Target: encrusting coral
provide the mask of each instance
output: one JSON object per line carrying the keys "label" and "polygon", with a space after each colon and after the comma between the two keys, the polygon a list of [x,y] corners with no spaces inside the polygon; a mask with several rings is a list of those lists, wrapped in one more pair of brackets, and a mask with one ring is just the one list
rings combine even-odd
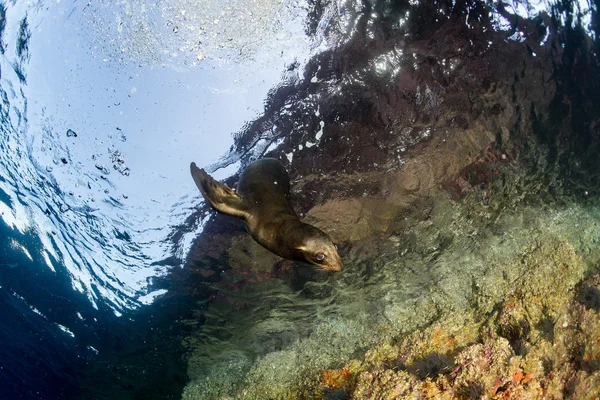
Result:
{"label": "encrusting coral", "polygon": [[455,399],[483,398],[488,399],[597,399],[600,395],[600,274],[578,282],[583,272],[581,262],[570,245],[563,240],[549,239],[535,249],[527,249],[521,262],[527,266],[526,271],[505,300],[495,306],[493,312],[481,315],[481,309],[463,318],[450,317],[439,321],[424,330],[412,333],[394,345],[384,344],[370,350],[361,361],[354,361],[345,366],[349,373],[347,389],[350,399],[412,399],[416,398]]}

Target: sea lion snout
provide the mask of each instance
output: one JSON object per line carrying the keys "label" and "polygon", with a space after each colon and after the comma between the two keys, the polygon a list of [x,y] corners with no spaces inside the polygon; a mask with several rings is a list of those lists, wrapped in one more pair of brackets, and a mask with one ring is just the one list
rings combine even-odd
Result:
{"label": "sea lion snout", "polygon": [[323,270],[324,269],[331,272],[339,272],[343,270],[343,263],[339,255],[336,250],[336,253],[331,257],[333,261],[329,263],[325,266],[323,266]]}
{"label": "sea lion snout", "polygon": [[343,263],[335,245],[332,241],[329,236],[315,227],[307,224],[303,224],[301,231],[304,231],[304,239],[302,244],[296,248],[301,251],[303,260],[327,271],[334,272],[342,271],[343,267]]}
{"label": "sea lion snout", "polygon": [[344,266],[340,256],[339,255],[336,245],[332,242],[328,244],[326,250],[327,253],[323,259],[324,263],[319,265],[323,269],[330,272],[338,272],[342,271]]}

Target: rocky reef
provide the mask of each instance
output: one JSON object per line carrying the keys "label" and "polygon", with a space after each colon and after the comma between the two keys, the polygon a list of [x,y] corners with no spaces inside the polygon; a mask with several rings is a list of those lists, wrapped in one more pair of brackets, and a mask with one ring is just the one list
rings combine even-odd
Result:
{"label": "rocky reef", "polygon": [[[411,212],[402,222],[407,228],[403,233],[366,239],[350,248],[345,276],[306,282],[301,292],[293,291],[284,286],[274,290],[274,282],[262,281],[262,289],[251,283],[220,302],[220,307],[231,310],[229,315],[219,312],[222,321],[235,320],[236,299],[250,299],[249,290],[261,292],[264,296],[245,305],[253,315],[245,328],[232,332],[228,342],[237,342],[238,354],[229,353],[227,368],[213,374],[207,379],[188,386],[185,398],[224,398],[235,393],[235,398],[323,398],[342,391],[350,398],[413,398],[421,396],[477,397],[518,398],[526,395],[559,398],[570,393],[584,393],[597,382],[599,317],[598,270],[600,263],[600,208],[575,206],[540,208],[522,205],[492,221],[486,214],[476,218],[471,213],[474,208],[445,196]],[[254,361],[247,356],[249,350],[267,346],[274,349]],[[244,326],[239,316],[232,325]]]}
{"label": "rocky reef", "polygon": [[[371,348],[361,361],[353,360],[343,367],[344,379],[331,380],[332,371],[324,372],[323,384],[331,390],[343,388],[356,399],[470,398],[510,399],[569,398],[593,398],[600,395],[600,372],[598,365],[600,358],[600,318],[598,305],[600,276],[596,274],[582,281],[578,281],[583,272],[582,264],[569,242],[555,238],[544,238],[536,248],[523,249],[521,262],[526,268],[510,290],[480,290],[476,300],[489,304],[480,309],[481,303],[471,312],[464,314],[450,313],[425,329],[410,334],[392,345],[387,343]],[[493,300],[498,301],[489,312]]]}

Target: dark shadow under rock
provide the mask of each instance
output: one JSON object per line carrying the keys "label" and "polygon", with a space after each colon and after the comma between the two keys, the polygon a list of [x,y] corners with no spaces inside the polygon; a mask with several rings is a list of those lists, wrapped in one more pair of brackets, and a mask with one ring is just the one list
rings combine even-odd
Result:
{"label": "dark shadow under rock", "polygon": [[432,377],[448,371],[453,364],[454,361],[448,355],[434,352],[430,354],[425,358],[416,361],[406,369],[410,372],[415,375],[420,379],[424,379],[428,377]]}
{"label": "dark shadow under rock", "polygon": [[342,389],[336,389],[338,390],[326,391],[323,398],[325,400],[347,400],[351,399],[349,394],[346,390]]}
{"label": "dark shadow under rock", "polygon": [[589,308],[596,310],[600,310],[600,290],[596,287],[587,285],[582,288],[578,297],[577,296],[577,301]]}

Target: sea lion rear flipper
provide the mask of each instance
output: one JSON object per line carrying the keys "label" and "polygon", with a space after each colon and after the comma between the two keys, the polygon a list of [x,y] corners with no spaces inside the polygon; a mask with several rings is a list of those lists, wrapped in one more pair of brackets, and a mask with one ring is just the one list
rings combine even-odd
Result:
{"label": "sea lion rear flipper", "polygon": [[231,188],[215,180],[202,169],[199,169],[193,161],[190,166],[192,176],[197,186],[206,200],[215,209],[223,213],[244,219],[249,215],[247,208],[241,197],[234,192]]}

